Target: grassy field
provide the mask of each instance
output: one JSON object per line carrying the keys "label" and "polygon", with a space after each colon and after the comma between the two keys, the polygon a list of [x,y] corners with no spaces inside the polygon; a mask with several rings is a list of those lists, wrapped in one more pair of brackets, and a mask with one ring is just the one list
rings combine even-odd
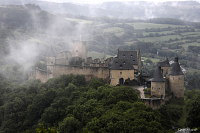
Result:
{"label": "grassy field", "polygon": [[181,27],[185,27],[181,25],[176,25],[162,24],[147,23],[143,23],[141,22],[139,23],[128,23],[129,25],[134,26],[135,29],[139,29],[154,28],[165,28],[172,27],[170,28]]}
{"label": "grassy field", "polygon": [[153,37],[140,38],[138,39],[139,41],[150,42],[155,43],[156,42],[160,42],[169,41],[171,39],[172,40],[177,39],[181,39],[181,36],[179,35],[169,35],[167,36]]}
{"label": "grassy field", "polygon": [[186,43],[180,46],[183,46],[186,51],[188,48],[188,46],[200,46],[200,43],[195,42],[193,43]]}
{"label": "grassy field", "polygon": [[103,30],[105,31],[103,32],[116,33],[120,33],[124,31],[122,28],[116,27],[111,27]]}
{"label": "grassy field", "polygon": [[72,18],[66,18],[64,19],[68,21],[80,23],[91,24],[93,21],[86,20],[82,19]]}
{"label": "grassy field", "polygon": [[152,34],[157,34],[155,33],[162,34],[166,34],[164,35],[169,34],[173,34],[175,32],[173,31],[163,31],[159,32],[143,32],[143,35],[146,36]]}
{"label": "grassy field", "polygon": [[160,61],[159,59],[148,57],[142,57],[142,60],[146,61],[148,59],[152,61],[154,63],[156,63]]}

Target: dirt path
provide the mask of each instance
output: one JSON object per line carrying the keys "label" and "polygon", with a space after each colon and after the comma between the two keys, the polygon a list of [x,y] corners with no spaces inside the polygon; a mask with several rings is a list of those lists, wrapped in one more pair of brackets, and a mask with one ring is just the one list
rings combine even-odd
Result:
{"label": "dirt path", "polygon": [[144,86],[139,86],[135,88],[140,92],[140,96],[142,99],[145,98],[144,91],[143,92]]}

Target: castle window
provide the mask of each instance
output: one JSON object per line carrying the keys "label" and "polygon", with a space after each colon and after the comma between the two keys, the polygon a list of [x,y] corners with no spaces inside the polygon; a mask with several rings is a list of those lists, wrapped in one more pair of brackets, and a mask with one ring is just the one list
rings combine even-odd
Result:
{"label": "castle window", "polygon": [[125,55],[122,56],[125,57]]}
{"label": "castle window", "polygon": [[126,64],[124,60],[123,64]]}
{"label": "castle window", "polygon": [[120,65],[120,68],[122,68],[122,65]]}

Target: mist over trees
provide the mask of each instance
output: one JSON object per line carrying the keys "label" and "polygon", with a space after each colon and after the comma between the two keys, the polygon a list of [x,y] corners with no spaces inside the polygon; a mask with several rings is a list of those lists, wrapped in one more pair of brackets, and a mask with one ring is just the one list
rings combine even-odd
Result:
{"label": "mist over trees", "polygon": [[[0,92],[0,132],[6,132],[10,133],[21,132],[59,132],[63,133],[70,132],[140,132],[151,133],[164,132],[168,133],[177,131],[178,129],[187,127],[200,129],[200,125],[199,121],[200,115],[199,106],[200,100],[199,96],[200,82],[200,40],[199,3],[194,1],[182,2],[167,2],[158,4],[145,2],[129,2],[125,4],[120,2],[103,3],[102,5],[96,5],[92,9],[90,5],[80,5],[69,3],[61,4],[30,0],[23,3],[17,0],[0,1]],[[95,58],[115,56],[118,48],[126,50],[141,50],[142,58],[144,66],[143,71],[147,75],[151,76],[158,61],[167,57],[171,60],[178,55],[182,67],[186,70],[185,79],[185,95],[184,99],[174,99],[163,105],[160,109],[154,110],[148,107],[140,100],[138,92],[132,87],[119,86],[115,87],[109,85],[104,81],[100,79],[93,79],[88,83],[82,75],[65,75],[49,80],[46,84],[39,81],[27,81],[29,71],[35,67],[46,69],[45,57],[51,47],[57,52],[65,50],[70,50],[73,46],[72,40],[87,40],[88,56],[93,56]]]}

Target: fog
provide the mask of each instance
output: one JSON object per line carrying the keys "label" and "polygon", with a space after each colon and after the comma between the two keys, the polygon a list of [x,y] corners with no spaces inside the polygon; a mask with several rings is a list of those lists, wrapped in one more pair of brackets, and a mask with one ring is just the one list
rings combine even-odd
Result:
{"label": "fog", "polygon": [[[158,2],[157,0],[151,1],[121,1],[123,0],[115,1],[68,1],[58,1],[46,0],[46,2],[42,1],[32,0],[27,1],[23,0],[9,0],[5,1],[0,1],[1,8],[0,27],[6,31],[2,34],[8,33],[7,37],[2,37],[0,41],[7,49],[7,54],[1,57],[5,62],[12,65],[18,65],[22,67],[25,72],[29,72],[35,65],[42,62],[44,65],[44,57],[47,56],[49,49],[53,48],[57,53],[64,50],[69,51],[74,48],[73,40],[94,41],[95,46],[91,49],[96,49],[102,52],[109,51],[108,47],[110,44],[108,38],[113,41],[112,45],[119,42],[121,40],[115,37],[111,39],[109,37],[113,35],[108,36],[98,27],[93,26],[100,20],[107,21],[107,18],[113,20],[117,19],[125,21],[127,19],[133,20],[137,19],[142,20],[146,20],[154,18],[172,18],[190,21],[195,21],[199,22],[200,17],[198,12],[200,5],[194,1],[189,1],[181,3],[177,0],[176,2],[169,2],[169,0]],[[93,39],[95,30],[99,37],[97,40]],[[5,64],[0,67],[4,68]],[[97,2],[99,4],[92,5]],[[111,21],[109,26],[113,24]],[[98,45],[102,45],[100,49]],[[62,2],[69,2],[67,3],[60,3]],[[50,3],[52,2],[58,2],[56,3]],[[26,5],[31,4],[33,5]],[[19,6],[12,6],[17,5]]]}
{"label": "fog", "polygon": [[[41,0],[44,1],[53,2],[62,3],[69,2],[78,3],[93,4],[97,4],[107,2],[114,2],[112,1],[119,2],[127,2],[142,1],[157,2],[161,2],[172,1],[176,1],[174,0],[94,0],[96,1],[92,0],[72,0],[74,1],[70,0]],[[188,1],[186,0],[175,0],[178,1]],[[200,1],[198,0],[193,0],[196,1]]]}
{"label": "fog", "polygon": [[[12,9],[5,7],[5,13],[1,13],[6,17],[0,24],[2,29],[5,29],[5,31],[9,31],[10,34],[6,36],[4,45],[6,45],[8,52],[6,55],[2,56],[2,60],[4,60],[4,63],[1,62],[1,73],[8,77],[13,75],[12,72],[7,72],[11,70],[5,68],[9,65],[14,67],[16,66],[20,67],[20,71],[22,71],[28,74],[37,63],[40,63],[40,61],[45,61],[45,56],[48,56],[50,50],[52,47],[55,51],[57,53],[61,51],[70,51],[75,47],[72,41],[77,40],[84,39],[84,36],[82,34],[86,35],[88,34],[86,29],[87,25],[83,23],[76,23],[65,20],[65,18],[58,15],[54,15],[43,11],[34,6],[32,7],[29,5],[23,5],[23,7],[13,7],[17,12],[10,12]],[[28,16],[29,17],[19,18],[14,22],[10,24],[8,23],[4,23],[4,21],[10,21],[13,17],[12,18],[13,13],[15,16],[20,15]],[[9,26],[13,26],[11,30],[8,29]],[[42,63],[45,64],[45,62]],[[12,74],[10,75],[8,73]]]}

